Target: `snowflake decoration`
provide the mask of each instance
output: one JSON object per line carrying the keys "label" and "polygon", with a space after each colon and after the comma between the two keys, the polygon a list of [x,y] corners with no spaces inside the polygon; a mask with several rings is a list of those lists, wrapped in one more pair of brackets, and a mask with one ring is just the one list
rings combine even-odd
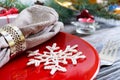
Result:
{"label": "snowflake decoration", "polygon": [[71,60],[73,65],[76,65],[77,63],[77,59],[82,58],[80,59],[84,59],[87,57],[81,53],[83,52],[79,52],[76,48],[79,46],[77,45],[75,45],[71,47],[69,44],[64,51],[60,49],[60,46],[59,48],[55,42],[52,46],[47,46],[45,47],[49,50],[48,52],[46,51],[43,52],[43,54],[39,53],[39,50],[34,51],[30,51],[27,53],[29,53],[28,57],[35,57],[31,59],[29,59],[29,63],[28,61],[27,65],[31,65],[34,64],[36,68],[37,67],[42,63],[44,63],[44,69],[49,69],[51,70],[50,73],[52,76],[56,71],[60,71],[65,72],[68,70],[66,68],[60,65],[60,63],[64,64],[68,64],[68,61],[66,60],[70,59]]}

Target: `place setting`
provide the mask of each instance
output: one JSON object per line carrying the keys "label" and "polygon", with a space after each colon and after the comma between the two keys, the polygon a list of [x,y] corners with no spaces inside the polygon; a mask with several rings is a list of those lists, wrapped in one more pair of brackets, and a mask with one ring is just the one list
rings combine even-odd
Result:
{"label": "place setting", "polygon": [[[12,2],[10,0],[6,0],[0,3],[0,60],[0,79],[3,80],[119,80],[120,78],[118,73],[120,72],[120,65],[119,67],[120,61],[119,55],[120,49],[120,40],[119,36],[120,32],[119,15],[119,6],[116,1],[114,4],[116,5],[112,5],[112,1],[103,2],[88,0],[61,0],[53,0],[49,1],[45,0],[39,1],[39,0],[27,2],[18,1],[16,0]],[[9,2],[10,7],[5,3]],[[18,6],[17,2],[21,3]]]}
{"label": "place setting", "polygon": [[[14,80],[18,79],[33,80],[33,78],[37,80],[37,79],[46,80],[56,80],[54,79],[61,80],[63,77],[65,80],[76,79],[93,79],[97,75],[99,68],[100,63],[99,62],[99,57],[96,50],[87,42],[80,38],[64,32],[59,31],[64,28],[63,27],[63,23],[58,21],[58,15],[54,9],[45,6],[39,5],[34,5],[36,6],[29,7],[22,11],[15,20],[11,23],[4,26],[0,29],[1,33],[1,37],[0,38],[3,43],[0,46],[1,46],[0,63],[0,71],[1,79],[4,80]],[[37,14],[41,12],[41,15]],[[26,19],[22,17],[24,17],[25,15]],[[30,18],[28,17],[27,16],[31,16]],[[30,15],[27,14],[29,13]],[[44,21],[43,19],[44,16]]]}

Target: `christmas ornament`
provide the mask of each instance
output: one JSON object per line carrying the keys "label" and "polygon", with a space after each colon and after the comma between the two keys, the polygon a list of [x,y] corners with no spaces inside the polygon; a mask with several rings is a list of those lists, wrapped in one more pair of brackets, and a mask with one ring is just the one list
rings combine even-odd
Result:
{"label": "christmas ornament", "polygon": [[111,19],[111,18],[116,20],[120,20],[120,17],[118,15],[112,14],[108,11],[109,10],[105,8],[110,5],[111,3],[112,5],[111,1],[113,1],[117,3],[119,3],[115,0],[107,0],[107,3],[105,4],[103,3],[99,4],[97,3],[91,4],[91,2],[89,2],[93,0],[46,0],[45,0],[44,5],[54,8],[58,13],[60,18],[58,19],[61,21],[65,23],[70,23],[75,18],[76,14],[77,14],[83,10],[84,9],[90,10],[88,11],[93,15],[98,17],[102,17],[106,19]]}
{"label": "christmas ornament", "polygon": [[116,4],[112,5],[111,4],[108,8],[108,11],[113,11],[119,6]]}
{"label": "christmas ornament", "polygon": [[64,7],[69,9],[76,10],[77,10],[74,5],[79,4],[77,0],[55,0],[55,2]]}
{"label": "christmas ornament", "polygon": [[116,4],[112,5],[111,4],[108,8],[108,12],[109,11],[115,14],[120,14],[120,5]]}
{"label": "christmas ornament", "polygon": [[97,24],[99,23],[93,22],[95,23],[87,23],[76,21],[70,23],[72,24],[76,27],[76,31],[78,34],[89,35],[87,34],[92,34],[97,30],[95,29],[100,27],[101,26]]}
{"label": "christmas ornament", "polygon": [[91,34],[95,32],[96,31],[96,27],[98,27],[98,24],[95,22],[94,17],[94,16],[90,14],[88,10],[84,9],[86,10],[81,11],[80,15],[77,16],[77,21],[75,22],[71,22],[72,24],[76,26],[76,32],[80,34]]}
{"label": "christmas ornament", "polygon": [[115,15],[116,14],[120,14],[120,6],[118,7],[114,10]]}
{"label": "christmas ornament", "polygon": [[94,16],[90,14],[88,10],[84,9],[86,10],[82,10],[80,14],[80,15],[77,16],[77,20],[81,22],[93,23],[95,20],[94,21]]}

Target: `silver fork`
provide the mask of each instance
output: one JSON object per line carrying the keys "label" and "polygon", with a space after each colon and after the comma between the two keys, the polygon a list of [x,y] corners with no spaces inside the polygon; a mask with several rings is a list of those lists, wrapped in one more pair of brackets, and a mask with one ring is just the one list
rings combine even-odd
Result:
{"label": "silver fork", "polygon": [[114,40],[109,40],[106,44],[102,49],[100,53],[99,54],[101,61],[101,68],[103,66],[107,66],[111,65],[116,61],[117,57],[117,53],[120,46],[119,47],[120,39],[117,40],[112,41]]}

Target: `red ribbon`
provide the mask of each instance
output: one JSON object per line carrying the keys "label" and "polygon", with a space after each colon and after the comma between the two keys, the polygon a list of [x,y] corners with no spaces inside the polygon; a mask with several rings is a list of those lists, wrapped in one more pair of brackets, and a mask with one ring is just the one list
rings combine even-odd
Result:
{"label": "red ribbon", "polygon": [[5,16],[12,14],[18,14],[18,9],[16,8],[9,8],[11,9],[6,10],[8,9],[2,9],[0,12],[0,17]]}
{"label": "red ribbon", "polygon": [[8,17],[8,15],[14,14],[18,14],[18,12],[19,12],[17,8],[9,8],[11,9],[6,10],[8,9],[2,9],[0,12],[0,17],[6,16],[7,18],[7,23],[10,23],[10,21]]}

